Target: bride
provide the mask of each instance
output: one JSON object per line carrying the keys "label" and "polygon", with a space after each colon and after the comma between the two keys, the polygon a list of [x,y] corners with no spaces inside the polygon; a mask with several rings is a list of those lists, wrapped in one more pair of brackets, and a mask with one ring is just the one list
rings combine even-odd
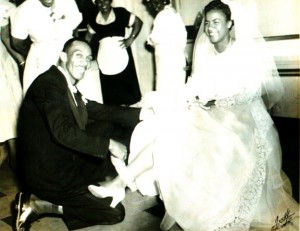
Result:
{"label": "bride", "polygon": [[195,44],[192,76],[183,89],[172,97],[152,93],[142,111],[144,118],[147,111],[153,110],[155,115],[146,117],[136,128],[132,136],[130,164],[113,181],[101,186],[90,185],[89,189],[96,197],[112,197],[112,207],[124,198],[126,185],[134,190],[134,183],[147,171],[153,171],[155,182],[166,209],[166,215],[161,227],[167,230],[175,221],[185,230],[199,231],[222,230],[275,230],[281,228],[288,230],[298,230],[299,206],[287,191],[291,191],[288,177],[281,171],[281,149],[276,129],[268,112],[284,93],[273,61],[266,48],[266,44],[259,35],[254,24],[254,18],[247,18],[247,11],[232,0],[212,0],[203,10],[204,21]]}

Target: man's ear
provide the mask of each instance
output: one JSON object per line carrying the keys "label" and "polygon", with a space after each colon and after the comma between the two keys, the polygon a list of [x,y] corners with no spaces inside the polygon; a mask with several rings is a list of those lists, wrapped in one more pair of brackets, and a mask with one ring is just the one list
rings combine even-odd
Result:
{"label": "man's ear", "polygon": [[229,30],[233,27],[233,22],[234,21],[230,20],[227,22],[227,26]]}
{"label": "man's ear", "polygon": [[61,52],[60,55],[60,59],[64,64],[67,60],[67,54],[65,52]]}

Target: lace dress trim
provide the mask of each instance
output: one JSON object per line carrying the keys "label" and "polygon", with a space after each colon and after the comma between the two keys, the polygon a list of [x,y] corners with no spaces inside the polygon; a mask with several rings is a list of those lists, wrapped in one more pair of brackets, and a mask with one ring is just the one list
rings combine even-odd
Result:
{"label": "lace dress trim", "polygon": [[[266,161],[268,152],[267,151],[267,146],[265,140],[260,135],[260,133],[256,128],[255,133],[257,149],[257,160],[255,164],[254,169],[251,175],[242,189],[240,194],[236,201],[234,206],[233,213],[226,217],[222,224],[218,224],[211,230],[220,231],[228,231],[226,230],[235,231],[248,231],[250,227],[250,224],[253,218],[255,210],[262,192],[263,185],[265,181],[266,173]],[[226,219],[228,223],[223,223]]]}
{"label": "lace dress trim", "polygon": [[243,93],[234,95],[226,98],[216,100],[215,102],[215,106],[219,108],[222,107],[231,107],[239,105],[252,103],[254,101],[260,98],[261,98],[261,92],[260,90],[254,93],[245,90]]}
{"label": "lace dress trim", "polygon": [[252,173],[240,193],[233,206],[234,206],[233,213],[229,214],[223,221],[222,223],[217,224],[213,230],[223,231],[227,230],[234,231],[243,231],[249,230],[251,221],[252,221],[259,199],[261,195],[263,186],[265,182],[266,172],[266,162],[269,152],[265,137],[273,122],[270,116],[266,110],[260,95],[261,91],[257,91],[255,94],[251,93],[241,94],[216,101],[216,107],[230,107],[247,103],[250,107],[251,112],[256,125],[255,127],[256,153],[257,159]]}
{"label": "lace dress trim", "polygon": [[[251,221],[252,221],[259,199],[261,195],[266,176],[266,160],[269,153],[267,143],[265,138],[268,131],[273,123],[270,116],[266,110],[261,97],[261,91],[254,92],[247,92],[246,90],[242,93],[226,98],[216,100],[214,105],[218,108],[227,108],[245,104],[249,104],[250,110],[252,114],[255,124],[256,158],[256,162],[254,166],[253,171],[238,195],[234,204],[232,205],[233,209],[224,217],[211,226],[208,230],[221,231],[245,231],[249,230]],[[201,104],[196,96],[194,101],[189,102],[189,106],[200,107],[204,109],[211,109],[205,105]]]}

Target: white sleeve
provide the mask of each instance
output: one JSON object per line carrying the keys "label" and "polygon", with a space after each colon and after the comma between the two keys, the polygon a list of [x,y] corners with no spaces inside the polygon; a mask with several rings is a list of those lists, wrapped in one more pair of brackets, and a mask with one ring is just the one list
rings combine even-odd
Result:
{"label": "white sleeve", "polygon": [[133,26],[136,16],[135,15],[131,13],[128,26],[131,27]]}
{"label": "white sleeve", "polygon": [[150,35],[150,40],[151,40],[153,44],[161,44],[170,45],[175,43],[181,36],[181,32],[179,29],[180,26],[183,26],[178,24],[178,20],[177,16],[173,11],[169,10],[162,10],[156,17],[153,22],[153,28]]}
{"label": "white sleeve", "polygon": [[29,30],[28,26],[30,25],[31,11],[29,11],[22,5],[21,5],[15,9],[14,13],[11,17],[11,23],[12,21],[11,28],[11,35],[16,38],[21,39],[26,39],[29,35]]}
{"label": "white sleeve", "polygon": [[15,5],[9,2],[8,2],[5,1],[0,3],[0,19],[2,19],[1,22],[1,26],[3,26],[3,27],[9,24],[9,18],[13,12],[16,7],[15,6]]}
{"label": "white sleeve", "polygon": [[82,14],[81,14],[75,1],[73,0],[68,0],[66,6],[65,4],[66,14],[66,19],[67,19],[69,24],[72,29],[76,29],[81,22],[82,20]]}

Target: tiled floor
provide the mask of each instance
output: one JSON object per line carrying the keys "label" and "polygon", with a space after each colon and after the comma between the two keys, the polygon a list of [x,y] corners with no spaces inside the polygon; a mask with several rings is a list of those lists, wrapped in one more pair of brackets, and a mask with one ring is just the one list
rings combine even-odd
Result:
{"label": "tiled floor", "polygon": [[[128,191],[125,200],[123,201],[126,211],[126,215],[125,220],[121,223],[114,225],[95,226],[79,230],[81,231],[159,231],[160,222],[164,212],[162,207],[156,197],[142,196],[137,192]],[[6,161],[0,168],[0,231],[12,231],[14,220],[12,213],[14,197],[17,191],[18,191],[14,174]],[[68,231],[66,225],[60,217],[44,217],[32,224],[31,231]],[[171,230],[181,230],[178,226],[174,226]]]}
{"label": "tiled floor", "polygon": [[[108,226],[95,226],[79,230],[82,231],[158,231],[160,230],[159,226],[164,212],[163,208],[158,202],[156,197],[142,196],[137,192],[127,192],[125,200],[123,201],[126,211],[126,216],[124,221],[116,225]],[[278,129],[282,144],[283,154],[283,169],[291,180],[293,187],[293,193],[295,198],[299,203],[299,119],[294,120],[275,118],[275,122]],[[12,214],[12,205],[15,195],[18,190],[14,174],[6,161],[0,168],[0,231],[13,231],[12,225],[14,221]],[[31,229],[33,231],[69,231],[61,218],[57,217],[44,217],[34,223]],[[182,230],[177,225],[171,229],[177,231]]]}

